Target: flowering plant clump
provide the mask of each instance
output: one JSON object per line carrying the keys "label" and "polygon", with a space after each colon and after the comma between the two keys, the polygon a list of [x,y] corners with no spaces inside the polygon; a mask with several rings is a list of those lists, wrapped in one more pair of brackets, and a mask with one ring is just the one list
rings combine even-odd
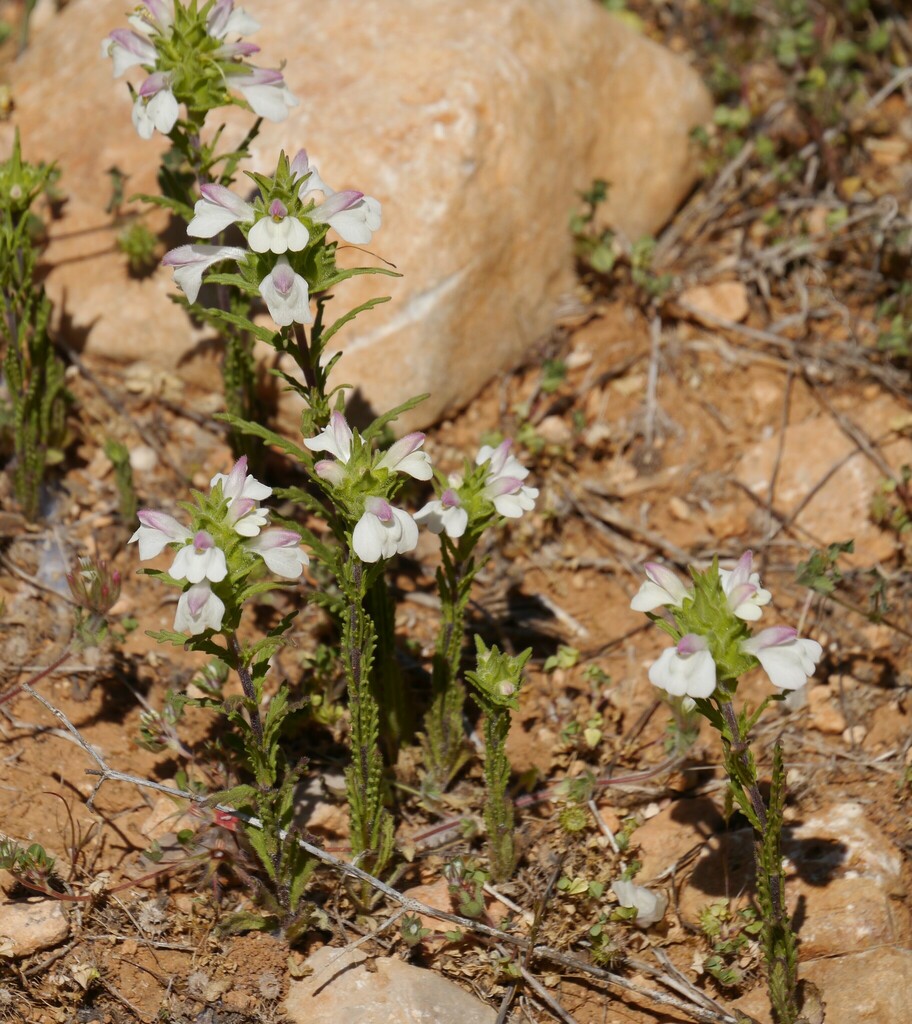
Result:
{"label": "flowering plant clump", "polygon": [[303,149],[290,163],[283,153],[273,177],[250,173],[260,195],[251,203],[221,184],[203,184],[186,232],[193,238],[211,239],[235,224],[246,238],[247,247],[193,243],[175,248],[165,255],[162,263],[173,268],[175,280],[191,304],[196,303],[205,273],[216,264],[230,259],[238,265],[239,277],[220,277],[221,283],[234,285],[249,296],[261,298],[278,327],[313,323],[309,300],[312,293],[324,291],[341,279],[332,258],[335,247],[324,244],[324,237],[331,228],[345,241],[367,244],[382,222],[379,202],[357,191],[335,192],[325,185]]}
{"label": "flowering plant clump", "polygon": [[[720,569],[716,559],[704,573],[691,568],[692,584],[685,584],[674,572],[656,563],[646,564],[646,579],[631,602],[632,609],[647,613],[674,641],[648,670],[651,682],[705,717],[720,734],[731,794],[759,837],[756,848],[758,898],[763,918],[762,937],[771,1003],[781,1024],[795,1024],[798,1018],[796,942],[785,906],[785,878],[781,848],[785,791],[785,772],[780,745],[774,747],[769,803],[765,802],[759,786],[758,770],[749,745],[749,732],[771,700],[782,699],[782,693],[767,698],[756,711],[736,711],[732,702],[741,676],[759,665],[779,691],[798,689],[806,684],[824,653],[818,641],[798,637],[795,629],[785,626],[768,627],[753,635],[749,623],[758,622],[772,597],[753,570],[752,552],[746,551],[732,570]],[[668,618],[660,617],[659,610],[666,610]]]}
{"label": "flowering plant clump", "polygon": [[298,102],[287,87],[281,71],[255,67],[246,61],[260,50],[257,45],[241,41],[242,37],[256,32],[260,25],[232,0],[210,0],[201,4],[193,0],[188,5],[179,0],[144,0],[128,18],[130,29],[116,28],[102,42],[102,57],[111,57],[115,78],[134,67],[141,67],[148,74],[137,91],[133,89],[132,121],[142,139],[149,139],[156,130],[167,136],[179,121],[181,104],[186,108],[186,124],[197,129],[210,110],[229,105],[245,106],[266,120],[281,121]]}
{"label": "flowering plant clump", "polygon": [[181,588],[173,630],[193,634],[237,628],[243,601],[271,587],[258,578],[262,567],[285,579],[297,579],[310,560],[301,547],[298,533],[279,527],[266,527],[268,513],[258,504],[273,492],[247,473],[247,457],[240,458],[229,474],[214,475],[209,496],[195,493],[196,504],[185,503],[181,506],[190,514],[190,527],[163,511],[145,509],[137,513],[141,524],[129,540],[138,544],[141,560],[153,559],[169,547],[176,553],[170,571],[145,570],[149,574]]}
{"label": "flowering plant clump", "polygon": [[796,689],[804,686],[822,655],[822,647],[814,640],[799,638],[795,629],[783,626],[767,628],[754,635],[747,623],[759,620],[772,595],[760,585],[759,575],[752,571],[752,552],[746,551],[733,570],[719,569],[716,563],[704,573],[693,573],[694,583],[688,587],[672,571],[656,563],[646,564],[646,578],[630,605],[655,617],[656,609],[667,608],[674,623],[657,620],[675,641],[675,646],[666,649],[649,670],[650,681],[670,694],[693,701],[710,697],[718,690],[721,696],[732,693],[739,677],[759,663],[777,689]]}

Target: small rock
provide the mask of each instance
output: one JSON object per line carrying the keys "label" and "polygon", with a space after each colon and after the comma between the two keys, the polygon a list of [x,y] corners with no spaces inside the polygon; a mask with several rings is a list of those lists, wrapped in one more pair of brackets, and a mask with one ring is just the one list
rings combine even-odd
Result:
{"label": "small rock", "polygon": [[436,972],[412,966],[397,959],[380,957],[367,962],[367,956],[358,950],[341,951],[332,947],[322,947],[308,958],[314,973],[306,979],[292,982],[284,1006],[285,1013],[293,1024],[495,1024],[496,1011]]}
{"label": "small rock", "polygon": [[69,933],[69,922],[62,902],[54,899],[33,898],[21,901],[0,902],[0,957],[22,958],[41,950],[52,948],[64,941]]}
{"label": "small rock", "polygon": [[846,728],[842,734],[843,740],[851,746],[856,747],[862,744],[867,735],[867,730],[865,726],[859,724]]}
{"label": "small rock", "polygon": [[572,430],[564,417],[552,415],[544,418],[536,428],[536,433],[547,443],[559,446],[566,446],[572,439]]}
{"label": "small rock", "polygon": [[149,472],[155,467],[158,461],[158,456],[154,449],[150,446],[141,444],[137,446],[130,451],[129,460],[131,468],[137,472]]}
{"label": "small rock", "polygon": [[632,842],[639,850],[637,855],[642,865],[636,879],[641,885],[660,875],[697,846],[701,845],[724,827],[722,816],[710,798],[676,800],[633,833]]}
{"label": "small rock", "polygon": [[680,294],[678,302],[696,321],[709,328],[718,327],[720,321],[739,322],[745,320],[749,312],[748,291],[743,283],[734,281],[721,281],[705,286],[698,286],[687,289]]}
{"label": "small rock", "polygon": [[692,513],[690,506],[682,499],[679,496],[675,495],[668,500],[668,508],[671,515],[676,519],[683,522],[691,521]]}
{"label": "small rock", "polygon": [[843,714],[833,701],[833,691],[827,685],[817,685],[810,688],[807,692],[807,700],[810,711],[810,725],[818,731],[827,735],[840,735],[846,730],[847,724]]}

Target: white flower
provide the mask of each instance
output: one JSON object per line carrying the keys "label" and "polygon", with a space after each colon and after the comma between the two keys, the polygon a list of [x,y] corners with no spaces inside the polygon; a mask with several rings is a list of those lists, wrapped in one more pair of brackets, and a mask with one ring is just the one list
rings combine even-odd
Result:
{"label": "white flower", "polygon": [[287,87],[280,71],[257,68],[246,68],[230,75],[230,81],[257,115],[273,122],[280,122],[288,116],[288,108],[298,105],[298,100]]}
{"label": "white flower", "polygon": [[243,260],[247,258],[248,253],[246,249],[230,246],[217,246],[197,244],[187,244],[169,251],[162,260],[163,265],[173,267],[175,283],[184,291],[190,303],[196,302],[202,283],[203,273],[216,263],[226,259]]}
{"label": "white flower", "polygon": [[667,908],[668,900],[666,895],[635,884],[629,881],[617,880],[612,883],[612,887],[621,907],[636,908],[637,912],[635,924],[644,928],[661,921]]}
{"label": "white flower", "polygon": [[206,580],[217,583],[222,581],[227,576],[227,564],[224,552],[218,547],[210,534],[206,531],[199,531],[193,538],[192,543],[186,545],[179,550],[170,569],[170,575],[176,579],[186,579],[191,583],[196,584]]}
{"label": "white flower", "polygon": [[102,42],[102,57],[112,57],[113,65],[113,76],[117,77],[130,68],[136,66],[155,66],[157,59],[157,52],[153,44],[146,38],[129,29],[115,29]]}
{"label": "white flower", "polygon": [[226,187],[217,184],[207,183],[200,186],[201,199],[197,200],[194,207],[194,216],[187,226],[187,234],[196,237],[211,238],[219,234],[232,224],[237,222],[246,223],[253,222],[255,215],[254,207]]}
{"label": "white flower", "polygon": [[270,251],[278,255],[283,254],[287,251],[298,252],[305,248],[309,239],[309,231],[297,217],[289,216],[287,207],[278,199],[274,199],[271,203],[267,214],[256,221],[248,234],[248,244],[253,251],[261,254]]}
{"label": "white flower", "polygon": [[128,21],[135,29],[146,37],[150,37],[156,33],[163,35],[169,33],[173,25],[174,19],[173,0],[143,0],[141,6],[136,9],[135,13],[128,17]]}
{"label": "white flower", "polygon": [[457,539],[463,535],[468,524],[468,514],[462,506],[460,496],[453,490],[448,488],[441,495],[440,499],[430,501],[414,515],[415,521],[426,526],[432,533],[437,534],[444,532],[452,539]]}
{"label": "white flower", "polygon": [[759,574],[752,572],[752,553],[749,549],[740,558],[734,570],[719,569],[719,576],[731,610],[738,617],[747,621],[755,621],[761,619],[762,607],[771,601],[771,593],[761,587]]}
{"label": "white flower", "polygon": [[306,202],[311,195],[316,192],[321,192],[326,199],[335,193],[322,179],[316,167],[310,163],[306,150],[302,149],[295,156],[290,165],[290,171],[296,183],[300,182],[298,190],[298,195],[301,200]]}
{"label": "white flower", "polygon": [[278,326],[285,327],[295,323],[305,324],[312,322],[313,318],[310,310],[308,286],[304,278],[294,272],[285,256],[280,256],[272,270],[259,284],[260,293],[267,306],[270,315]]}
{"label": "white flower", "polygon": [[716,688],[716,667],[705,638],[695,634],[686,634],[676,646],[665,650],[649,669],[648,678],[656,686],[675,696],[695,698],[709,698]]}
{"label": "white flower", "polygon": [[773,684],[780,689],[794,690],[804,686],[822,656],[822,646],[814,640],[797,638],[797,631],[790,627],[779,626],[766,629],[741,643],[743,651],[756,657]]}
{"label": "white flower", "polygon": [[258,481],[247,473],[248,459],[243,455],[235,464],[228,475],[218,473],[213,476],[210,482],[211,488],[221,482],[223,495],[228,501],[228,519],[233,525],[235,532],[242,536],[251,538],[256,536],[269,519],[267,511],[259,507],[259,501],[266,499],[272,494],[272,489]]}
{"label": "white flower", "polygon": [[379,461],[376,468],[384,468],[392,472],[401,472],[423,481],[430,480],[433,474],[430,458],[426,452],[418,450],[425,440],[426,435],[420,432],[415,432],[406,435],[392,445]]}
{"label": "white flower", "polygon": [[257,31],[260,27],[259,23],[242,8],[234,8],[234,0],[217,0],[207,16],[207,27],[209,35],[217,39],[223,39],[230,34],[236,34],[240,36],[249,35]]}
{"label": "white flower", "polygon": [[242,456],[236,462],[228,475],[217,473],[211,478],[210,487],[215,487],[217,483],[222,483],[222,493],[230,502],[240,498],[251,499],[255,501],[261,501],[271,496],[273,492],[272,488],[260,482],[247,472],[248,464],[248,456]]}
{"label": "white flower", "polygon": [[381,207],[379,201],[360,192],[351,190],[332,193],[327,199],[308,214],[311,220],[316,223],[327,223],[347,242],[362,245],[371,242],[372,234],[381,227]]}
{"label": "white flower", "polygon": [[476,456],[475,462],[478,466],[488,462],[490,466],[481,495],[493,503],[498,514],[508,518],[519,518],[524,512],[531,511],[539,493],[538,489],[523,485],[522,481],[528,476],[529,470],[510,454],[511,440],[506,440],[495,449],[487,445],[483,445]]}
{"label": "white flower", "polygon": [[182,593],[177,606],[174,624],[174,631],[179,632],[189,631],[193,635],[198,635],[208,629],[217,630],[221,628],[225,607],[223,601],[213,593],[208,582],[200,582],[194,584]]}
{"label": "white flower", "polygon": [[179,108],[177,101],[170,87],[170,76],[162,72],[155,72],[144,81],[137,94],[132,111],[132,121],[141,138],[150,139],[155,130],[166,135],[172,130],[178,118]]}
{"label": "white flower", "polygon": [[418,541],[418,527],[408,513],[391,505],[382,498],[368,497],[365,502],[365,511],[355,527],[352,536],[352,546],[356,555],[364,562],[372,563],[384,558],[389,558],[398,553],[404,553],[414,549]]}
{"label": "white flower", "polygon": [[309,558],[300,546],[300,536],[292,531],[279,528],[264,530],[256,539],[244,543],[246,548],[262,557],[268,568],[276,575],[289,579],[298,579],[305,566],[309,564]]}
{"label": "white flower", "polygon": [[648,580],[643,583],[631,602],[631,610],[642,612],[650,612],[659,607],[670,605],[676,607],[681,607],[684,600],[692,595],[692,591],[672,571],[657,563],[645,563],[645,570]]}
{"label": "white flower", "polygon": [[353,437],[353,433],[344,416],[338,412],[333,412],[327,427],[312,438],[303,439],[304,445],[310,450],[316,452],[328,452],[337,458],[341,463],[347,463],[350,457]]}
{"label": "white flower", "polygon": [[537,488],[525,487],[519,479],[506,477],[498,477],[485,485],[481,493],[486,498],[492,502],[498,514],[508,518],[519,518],[526,512],[532,510],[539,492]]}
{"label": "white flower", "polygon": [[334,487],[339,487],[345,481],[347,474],[340,463],[332,460],[319,460],[314,465],[314,470],[316,475],[330,483]]}
{"label": "white flower", "polygon": [[476,465],[481,465],[486,462],[490,463],[489,475],[488,479],[504,476],[523,480],[528,476],[529,470],[520,463],[518,459],[510,453],[513,441],[506,439],[497,448],[487,445],[482,445],[477,454],[475,460]]}
{"label": "white flower", "polygon": [[165,513],[149,509],[143,509],[138,512],[138,518],[141,524],[131,537],[129,543],[138,542],[140,559],[145,560],[153,558],[160,554],[166,546],[172,543],[184,543],[190,539],[190,531],[175,518]]}

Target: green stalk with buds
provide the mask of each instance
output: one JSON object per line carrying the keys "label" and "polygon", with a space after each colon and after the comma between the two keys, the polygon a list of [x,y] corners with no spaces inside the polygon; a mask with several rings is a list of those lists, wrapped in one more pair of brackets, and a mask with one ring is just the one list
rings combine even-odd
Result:
{"label": "green stalk with buds", "polygon": [[512,875],[516,860],[514,837],[514,806],[508,792],[510,767],[505,748],[513,711],[518,710],[518,693],[523,681],[523,667],[531,655],[531,647],[516,657],[501,653],[496,646],[488,648],[476,634],[476,671],[466,673],[473,688],[473,697],[483,712],[485,745],[484,773],[486,796],[484,815],[491,875],[496,882],[505,881]]}

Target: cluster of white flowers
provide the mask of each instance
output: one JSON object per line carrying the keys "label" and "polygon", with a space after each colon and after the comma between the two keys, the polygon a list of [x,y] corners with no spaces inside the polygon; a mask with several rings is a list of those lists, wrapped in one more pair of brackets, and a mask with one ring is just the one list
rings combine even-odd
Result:
{"label": "cluster of white flowers", "polygon": [[[175,6],[183,6],[179,0],[143,0],[128,19],[131,29],[116,29],[102,41],[102,56],[112,58],[115,78],[134,66],[143,67],[149,74],[136,93],[132,114],[133,123],[142,138],[150,139],[155,129],[166,135],[172,130],[179,116],[179,103],[173,91],[174,71],[161,68],[157,41],[170,40],[175,28]],[[234,0],[215,0],[206,17],[206,31],[212,42],[210,47],[212,59],[220,63],[229,87],[237,90],[257,115],[276,122],[287,118],[289,107],[297,105],[298,101],[289,90],[280,71],[260,68],[242,62],[260,50],[255,44],[242,42],[240,38],[259,30],[259,24],[242,9],[234,7]],[[228,36],[238,36],[236,40],[229,42]]]}
{"label": "cluster of white flowers", "polygon": [[[741,651],[756,658],[774,685],[781,689],[793,690],[804,686],[822,655],[822,648],[816,641],[798,637],[796,629],[777,625],[741,641]],[[707,637],[696,633],[686,633],[674,647],[665,650],[649,670],[650,682],[673,695],[693,699],[710,697],[717,686],[716,667]],[[761,618],[763,608],[771,599],[770,592],[762,588],[758,574],[752,571],[752,552],[746,551],[733,570],[719,569],[719,577],[729,610],[738,618],[752,622]],[[670,570],[656,563],[648,563],[645,567],[647,578],[631,602],[631,609],[649,613],[661,607],[680,608],[693,594],[693,589],[685,584]]]}
{"label": "cluster of white flowers", "polygon": [[[374,562],[413,550],[418,542],[418,522],[437,535],[443,532],[454,539],[462,536],[468,526],[469,513],[455,488],[461,485],[463,478],[454,476],[440,498],[429,502],[413,516],[403,509],[391,505],[384,495],[359,492],[363,502],[363,511],[354,528],[352,536],[353,550],[363,562]],[[530,471],[508,452],[512,443],[506,440],[497,449],[482,445],[476,457],[476,466],[487,466],[480,497],[494,506],[497,513],[507,518],[516,518],[533,509],[538,490],[522,483]],[[316,474],[337,489],[349,483],[354,434],[342,413],[334,412],[327,427],[316,436],[304,440],[305,446],[315,452],[326,452],[335,458],[316,461],[314,468]],[[431,480],[433,472],[429,455],[421,450],[426,435],[414,431],[398,440],[371,466],[371,472],[403,473],[421,481]]]}
{"label": "cluster of white flowers", "polygon": [[[507,439],[496,448],[483,444],[475,457],[475,465],[488,465],[480,496],[492,504],[498,513],[506,518],[520,518],[524,513],[532,510],[539,493],[538,489],[523,484],[530,472],[510,452],[512,441]],[[454,474],[447,480],[450,486],[444,490],[440,497],[429,502],[415,515],[415,519],[435,534],[446,533],[452,540],[463,536],[468,524],[468,514],[457,490],[463,483],[462,475]]]}
{"label": "cluster of white flowers", "polygon": [[[169,572],[173,579],[186,581],[191,585],[183,591],[178,603],[174,624],[175,631],[199,634],[208,629],[220,630],[225,611],[224,603],[210,585],[221,583],[229,573],[226,554],[207,530],[199,530],[194,534],[173,516],[158,510],[144,509],[137,514],[141,524],[129,540],[138,543],[140,560],[156,558],[168,546],[179,545]],[[247,473],[247,458],[242,456],[227,475],[219,473],[212,478],[211,486],[221,483],[223,498],[228,500],[226,521],[237,535],[243,538],[242,547],[248,552],[260,557],[272,573],[285,579],[297,579],[310,560],[301,547],[299,534],[277,527],[263,529],[268,521],[268,512],[258,504],[271,495],[273,490]]]}
{"label": "cluster of white flowers", "polygon": [[[367,494],[364,498],[364,511],[353,530],[352,545],[356,555],[363,561],[370,563],[414,550],[418,541],[418,527],[410,513],[391,505],[383,496]],[[314,466],[315,473],[336,488],[347,480],[346,468],[352,455],[353,432],[342,413],[334,412],[327,427],[315,436],[304,440],[305,446],[312,451],[329,453],[338,461],[320,460]],[[402,437],[383,456],[375,468],[406,474],[416,479],[427,481],[433,476],[430,459],[426,452],[420,451],[425,439],[424,433],[415,432]]]}
{"label": "cluster of white flowers", "polygon": [[[240,196],[220,184],[204,184],[199,188],[202,196],[195,204],[194,215],[187,228],[188,235],[197,238],[213,238],[232,224],[251,225],[247,234],[248,249],[236,246],[187,244],[167,252],[162,263],[173,268],[175,281],[191,303],[196,302],[204,273],[217,263],[227,259],[244,262],[251,252],[258,254],[273,253],[279,257],[270,271],[259,282],[259,291],[273,320],[279,327],[312,323],[308,284],[291,266],[286,254],[300,252],[307,246],[311,235],[308,226],[300,217],[292,215],[282,201],[273,200],[267,211],[260,213]],[[322,180],[316,167],[311,164],[305,150],[301,150],[289,165],[299,198],[305,205],[321,196],[321,201],[305,214],[310,225],[329,224],[345,242],[367,244],[381,224],[381,206],[376,199],[354,190],[334,191]]]}

